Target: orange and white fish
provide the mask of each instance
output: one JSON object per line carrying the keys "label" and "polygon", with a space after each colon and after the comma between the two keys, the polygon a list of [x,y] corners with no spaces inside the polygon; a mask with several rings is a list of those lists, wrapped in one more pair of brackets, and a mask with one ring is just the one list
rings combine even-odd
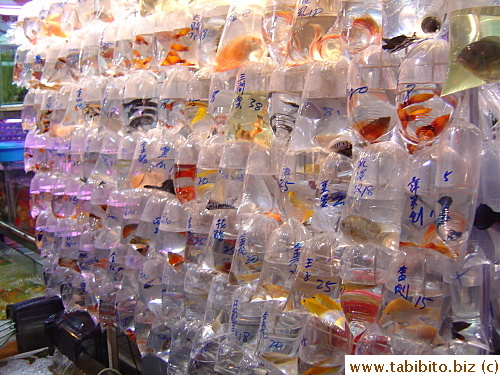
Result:
{"label": "orange and white fish", "polygon": [[215,70],[218,72],[226,71],[240,67],[244,62],[250,60],[250,55],[254,53],[260,53],[261,56],[264,51],[264,43],[261,38],[250,34],[244,34],[246,35],[241,35],[234,38],[226,45],[219,50],[215,59]]}

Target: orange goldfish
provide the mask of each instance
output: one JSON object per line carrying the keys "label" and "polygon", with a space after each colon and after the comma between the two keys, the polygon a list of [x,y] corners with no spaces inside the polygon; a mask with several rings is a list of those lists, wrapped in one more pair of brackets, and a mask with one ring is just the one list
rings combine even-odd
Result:
{"label": "orange goldfish", "polygon": [[184,28],[179,31],[179,32],[172,37],[175,39],[177,39],[188,34],[190,32],[191,28],[189,26],[188,28]]}
{"label": "orange goldfish", "polygon": [[435,95],[436,94],[425,93],[423,94],[418,94],[414,95],[402,104],[401,107],[406,107],[412,104],[420,103],[428,100],[434,97]]}
{"label": "orange goldfish", "polygon": [[352,25],[356,27],[367,29],[373,35],[379,35],[381,32],[380,28],[378,24],[369,14],[366,14],[361,17],[357,18],[352,21]]}
{"label": "orange goldfish", "polygon": [[149,46],[149,42],[146,41],[145,38],[139,35],[137,35],[135,39],[135,43],[138,44],[142,44],[148,46]]}
{"label": "orange goldfish", "polygon": [[272,284],[263,284],[263,288],[269,296],[273,299],[277,299],[285,297],[285,299],[288,295],[289,291],[286,289],[280,286]]}
{"label": "orange goldfish", "polygon": [[368,123],[364,124],[364,121],[360,121],[354,125],[354,128],[358,133],[361,137],[369,142],[373,142],[375,141],[390,130],[391,117],[382,117],[372,121]]}
{"label": "orange goldfish", "polygon": [[196,198],[196,194],[194,186],[187,186],[183,187],[179,187],[175,189],[175,193],[181,204],[183,204],[193,200]]}
{"label": "orange goldfish", "polygon": [[441,133],[449,122],[450,114],[437,117],[431,124],[417,128],[416,133],[419,139],[423,141],[427,141],[431,140]]}
{"label": "orange goldfish", "polygon": [[309,48],[309,52],[310,56],[314,56],[314,52],[316,51],[321,54],[322,44],[326,42],[327,40],[332,39],[340,39],[340,35],[336,34],[328,34],[324,35],[322,29],[318,24],[314,24],[313,27],[315,30],[315,35],[311,43]]}
{"label": "orange goldfish", "polygon": [[281,216],[279,212],[276,212],[270,211],[266,213],[263,214],[269,217],[278,221],[281,221]]}
{"label": "orange goldfish", "polygon": [[123,238],[127,238],[129,236],[137,229],[138,225],[139,224],[128,224],[123,228],[122,233]]}
{"label": "orange goldfish", "polygon": [[259,37],[249,34],[237,36],[226,45],[218,51],[215,60],[215,67],[216,71],[221,72],[237,68],[245,62],[250,59],[250,55],[254,53],[258,53],[262,54],[264,50],[264,43]]}
{"label": "orange goldfish", "polygon": [[174,267],[179,266],[183,263],[184,263],[185,259],[184,257],[178,254],[170,252],[168,252],[168,263]]}
{"label": "orange goldfish", "polygon": [[181,45],[183,44],[172,44],[170,47],[171,50],[180,52],[189,51],[189,47]]}

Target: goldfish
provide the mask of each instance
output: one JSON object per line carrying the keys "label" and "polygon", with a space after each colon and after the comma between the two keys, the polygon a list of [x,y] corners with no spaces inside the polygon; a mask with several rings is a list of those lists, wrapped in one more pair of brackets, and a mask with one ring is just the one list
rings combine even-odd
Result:
{"label": "goldfish", "polygon": [[187,178],[189,178],[194,179],[196,175],[196,165],[188,164],[178,164],[175,169],[177,169],[174,174],[174,179]]}
{"label": "goldfish", "polygon": [[413,104],[424,102],[434,97],[436,95],[433,93],[424,93],[422,94],[416,94],[411,97],[407,100],[401,104],[401,107],[405,107],[409,106]]}
{"label": "goldfish", "polygon": [[280,286],[272,284],[263,284],[262,287],[265,291],[270,297],[272,299],[277,299],[286,298],[288,295],[289,291],[286,289]]}
{"label": "goldfish", "polygon": [[193,200],[196,198],[196,191],[194,187],[195,186],[186,186],[184,187],[179,187],[175,189],[175,193],[181,204],[183,204]]}
{"label": "goldfish", "polygon": [[49,131],[50,135],[56,137],[65,138],[72,134],[73,132],[76,128],[76,126],[56,125],[57,126],[52,126]]}
{"label": "goldfish", "polygon": [[127,224],[129,225],[125,225],[122,231],[122,236],[123,238],[127,238],[129,236],[137,229],[138,225],[139,224]]}
{"label": "goldfish", "polygon": [[81,271],[76,259],[63,258],[59,258],[58,263],[59,266],[62,267],[68,268],[78,273],[81,273]]}
{"label": "goldfish", "polygon": [[254,35],[247,34],[245,35],[241,35],[234,38],[226,45],[219,50],[215,59],[215,71],[222,72],[237,68],[250,58],[251,54],[262,54],[265,48],[262,39]]}
{"label": "goldfish", "polygon": [[385,245],[389,245],[393,235],[391,233],[383,232],[380,224],[376,222],[357,215],[352,215],[346,217],[341,223],[340,227],[342,232],[354,241],[360,243],[377,243]]}
{"label": "goldfish", "polygon": [[174,267],[182,265],[183,262],[184,264],[185,259],[184,257],[178,254],[170,252],[168,252],[168,263]]}
{"label": "goldfish", "polygon": [[226,262],[221,265],[217,265],[215,266],[216,270],[225,274],[228,274],[230,271],[231,267],[231,263],[230,262]]}
{"label": "goldfish", "polygon": [[[310,44],[309,49],[309,55],[314,59],[317,52],[320,58],[326,58],[330,60],[335,60],[334,56],[326,56],[327,42],[329,40],[340,40],[340,34],[324,34],[322,29],[320,25],[316,24],[312,25],[315,30],[315,35]],[[296,45],[300,45],[300,43],[294,35]],[[333,52],[329,50],[330,54]],[[340,50],[336,51],[340,53]]]}
{"label": "goldfish", "polygon": [[250,283],[255,280],[259,278],[260,274],[259,272],[255,272],[251,273],[241,274],[235,277],[237,278],[235,279],[243,281],[247,283]]}
{"label": "goldfish", "polygon": [[194,117],[191,121],[190,126],[192,126],[198,122],[199,121],[206,119],[208,115],[207,108],[205,107],[199,107]]}
{"label": "goldfish", "polygon": [[[424,245],[418,245],[414,243],[410,242],[400,242],[399,246],[400,248],[407,247],[417,247],[434,250],[442,254],[451,258],[455,258],[455,254],[447,247],[443,245],[437,245],[432,242]],[[435,229],[434,232],[435,234]]]}
{"label": "goldfish", "polygon": [[149,42],[146,41],[145,38],[139,35],[137,35],[135,39],[135,43],[137,44],[141,44],[144,45],[149,46]]}
{"label": "goldfish", "polygon": [[67,38],[68,34],[62,30],[61,25],[60,19],[60,15],[53,15],[55,16],[50,16],[46,18],[44,22],[42,27],[45,32],[48,36],[54,36],[62,38]]}
{"label": "goldfish", "polygon": [[288,194],[288,198],[291,204],[295,207],[300,211],[302,215],[299,219],[302,223],[308,220],[313,214],[313,210],[307,207],[307,205],[303,202],[300,199],[294,191],[289,191]]}
{"label": "goldfish", "polygon": [[135,330],[131,329],[132,328],[127,328],[125,331],[126,335],[134,342],[136,342],[136,339]]}
{"label": "goldfish", "polygon": [[173,36],[174,39],[178,39],[186,35],[190,32],[191,28],[189,27],[181,29],[178,33]]}
{"label": "goldfish", "polygon": [[317,294],[313,297],[304,298],[300,301],[302,305],[306,310],[315,315],[319,317],[324,321],[331,324],[336,326],[342,329],[344,328],[345,318],[344,314],[343,314],[341,305],[329,297],[321,294]]}
{"label": "goldfish", "polygon": [[437,117],[431,124],[417,128],[415,132],[418,138],[423,141],[429,141],[433,139],[442,132],[448,123],[449,122],[450,114]]}
{"label": "goldfish", "polygon": [[278,212],[270,211],[263,214],[269,217],[278,221],[281,221],[281,214]]}
{"label": "goldfish", "polygon": [[255,137],[258,133],[262,132],[263,129],[259,128],[256,128],[251,131],[249,131],[242,129],[237,130],[235,134],[236,139],[249,141],[253,141]]}
{"label": "goldfish", "polygon": [[386,117],[382,117],[374,120],[367,123],[364,121],[357,122],[354,126],[354,128],[361,137],[369,142],[374,142],[390,130],[391,118],[390,116]]}
{"label": "goldfish", "polygon": [[189,47],[181,45],[183,44],[172,44],[170,47],[170,49],[174,51],[181,52],[189,51]]}
{"label": "goldfish", "polygon": [[500,36],[488,36],[471,43],[464,47],[455,60],[462,66],[475,76],[489,83],[500,81]]}
{"label": "goldfish", "polygon": [[163,61],[161,65],[163,66],[177,64],[184,64],[188,61],[180,58],[177,52],[173,51],[169,51],[166,58]]}
{"label": "goldfish", "polygon": [[138,59],[134,60],[134,68],[137,69],[148,69],[149,65],[147,65],[151,62],[152,58],[153,57],[149,57],[145,59]]}
{"label": "goldfish", "polygon": [[421,321],[417,318],[420,316],[426,316],[438,321],[440,318],[440,313],[439,309],[427,307],[422,308],[410,302],[404,298],[400,297],[388,303],[382,313],[382,320],[387,319],[400,324],[404,326],[408,326],[416,324],[421,324]]}
{"label": "goldfish", "polygon": [[381,32],[380,26],[378,24],[369,14],[366,14],[361,17],[356,18],[352,21],[352,25],[361,28],[366,29],[373,35],[379,35]]}
{"label": "goldfish", "polygon": [[436,337],[438,332],[436,328],[424,323],[421,323],[412,325],[399,327],[398,332],[402,337],[412,340],[425,342],[429,344],[433,342]]}
{"label": "goldfish", "polygon": [[317,294],[313,297],[317,300],[322,304],[329,309],[334,310],[341,310],[342,308],[341,304],[335,301],[331,298],[324,294]]}

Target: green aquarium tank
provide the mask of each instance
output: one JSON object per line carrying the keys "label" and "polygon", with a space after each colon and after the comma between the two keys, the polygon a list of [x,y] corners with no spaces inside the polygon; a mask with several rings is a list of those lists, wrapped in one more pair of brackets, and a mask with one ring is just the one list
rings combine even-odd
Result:
{"label": "green aquarium tank", "polygon": [[26,90],[25,88],[19,87],[12,83],[14,63],[15,53],[18,46],[10,43],[8,27],[17,21],[17,16],[10,16],[0,15],[0,77],[0,106],[3,106],[17,104],[22,104]]}

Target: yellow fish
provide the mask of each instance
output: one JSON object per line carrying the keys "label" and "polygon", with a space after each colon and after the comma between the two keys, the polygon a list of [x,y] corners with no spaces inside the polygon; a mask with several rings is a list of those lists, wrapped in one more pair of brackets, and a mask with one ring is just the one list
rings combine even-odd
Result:
{"label": "yellow fish", "polygon": [[397,298],[389,303],[383,310],[383,317],[388,318],[393,321],[405,326],[409,326],[413,324],[421,324],[421,321],[417,318],[420,316],[427,316],[438,321],[440,317],[440,313],[439,309],[426,307],[422,308],[414,305],[414,303],[410,302],[403,298]]}
{"label": "yellow fish", "polygon": [[308,220],[313,214],[313,210],[308,208],[299,198],[295,192],[293,191],[289,191],[288,193],[288,197],[290,201],[290,203],[294,206],[300,211],[302,212],[302,217],[298,219],[302,222],[302,223]]}
{"label": "yellow fish", "polygon": [[328,296],[324,294],[317,294],[313,297],[316,299],[322,304],[326,307],[331,310],[337,310],[341,311],[343,309],[342,308],[341,304],[337,302]]}
{"label": "yellow fish", "polygon": [[438,332],[437,329],[427,324],[422,323],[408,326],[400,326],[401,330],[400,335],[411,340],[421,341],[431,344],[434,340]]}
{"label": "yellow fish", "polygon": [[205,107],[199,107],[196,114],[192,120],[191,122],[191,126],[199,121],[204,119],[207,118],[207,108]]}
{"label": "yellow fish", "polygon": [[263,284],[263,288],[269,296],[273,299],[286,298],[288,295],[289,291],[286,289],[280,286],[272,284]]}
{"label": "yellow fish", "polygon": [[301,299],[301,303],[304,308],[311,313],[319,317],[324,321],[328,323],[336,326],[344,330],[345,321],[345,317],[342,310],[341,305],[333,300],[329,297],[321,294],[316,294],[315,297]]}

